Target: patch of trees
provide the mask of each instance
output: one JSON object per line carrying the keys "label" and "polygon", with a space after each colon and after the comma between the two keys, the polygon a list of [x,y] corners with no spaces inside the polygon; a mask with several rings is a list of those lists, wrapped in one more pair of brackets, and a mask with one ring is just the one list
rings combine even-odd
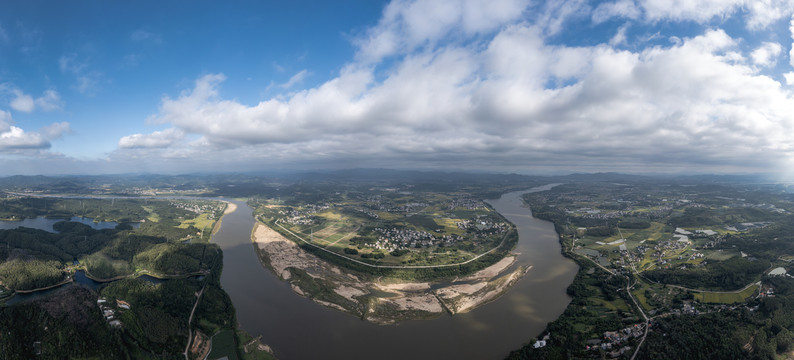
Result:
{"label": "patch of trees", "polygon": [[178,241],[194,235],[202,231],[191,225],[186,228],[178,228],[179,223],[172,221],[166,221],[162,220],[158,222],[147,222],[142,224],[136,232],[142,235],[164,238],[170,241]]}
{"label": "patch of trees", "polygon": [[101,296],[111,299],[121,299],[131,304],[131,310],[119,310],[117,314],[124,325],[124,331],[126,335],[134,338],[141,347],[152,353],[169,353],[176,354],[184,350],[184,345],[187,340],[187,320],[195,300],[194,293],[200,289],[199,283],[194,280],[171,280],[158,284],[152,284],[145,280],[139,279],[125,279],[113,282],[101,290]]}
{"label": "patch of trees", "polygon": [[345,248],[343,251],[345,254],[356,255],[359,253],[357,249],[351,248]]}
{"label": "patch of trees", "polygon": [[612,236],[616,233],[616,229],[612,227],[608,226],[599,226],[595,227],[588,227],[585,233],[589,236],[604,237]]}
{"label": "patch of trees", "polygon": [[45,231],[28,228],[19,228],[12,230],[0,230],[0,244],[13,248],[30,250],[34,252],[60,259],[65,262],[73,259],[73,254],[67,253],[52,242],[57,236]]}
{"label": "patch of trees", "polygon": [[746,222],[773,221],[781,218],[780,214],[770,211],[756,208],[742,207],[737,208],[720,209],[702,208],[687,208],[682,215],[670,217],[669,223],[676,227],[695,227],[713,225],[719,225]]}
{"label": "patch of trees", "polygon": [[361,254],[361,257],[365,259],[381,259],[385,257],[385,255],[381,252],[373,252],[371,253],[365,253]]}
{"label": "patch of trees", "polygon": [[431,217],[426,215],[415,214],[406,218],[406,222],[414,225],[418,227],[430,230],[434,230],[443,228],[436,223]]}
{"label": "patch of trees", "polygon": [[17,258],[10,261],[0,263],[0,279],[2,279],[5,286],[15,290],[31,290],[54,285],[64,280],[65,276],[62,263],[55,261],[45,261],[36,259],[26,260]]}
{"label": "patch of trees", "polygon": [[751,282],[756,281],[765,270],[769,268],[770,262],[763,259],[749,260],[738,256],[724,261],[710,263],[703,269],[660,269],[643,272],[644,276],[653,281],[665,284],[674,284],[692,288],[726,290],[735,290],[743,287]]}
{"label": "patch of trees", "polygon": [[757,257],[765,257],[769,259],[775,259],[781,254],[794,254],[794,221],[788,220],[779,222],[767,227],[754,230],[738,235],[726,236],[726,246],[733,246],[745,252]]}
{"label": "patch of trees", "polygon": [[406,249],[396,249],[392,251],[389,253],[393,256],[398,257],[406,254],[410,252],[410,250]]}
{"label": "patch of trees", "polygon": [[160,273],[169,274],[182,274],[193,273],[206,268],[209,261],[211,261],[219,252],[217,245],[211,244],[192,244],[170,243],[160,243],[153,246],[137,254],[132,262],[138,267],[146,268]]}
{"label": "patch of trees", "polygon": [[649,221],[638,219],[625,219],[618,222],[618,227],[626,229],[647,229],[652,225]]}
{"label": "patch of trees", "polygon": [[[227,293],[218,286],[206,286],[200,302],[196,310],[194,322],[204,334],[214,334],[223,329],[234,328],[236,323],[236,316],[235,309],[232,302]],[[200,322],[195,320],[200,318]]]}
{"label": "patch of trees", "polygon": [[[548,325],[546,331],[552,334],[546,346],[541,348],[534,348],[531,341],[520,349],[512,351],[506,359],[562,359],[599,357],[599,352],[587,352],[586,347],[586,340],[594,338],[601,338],[604,331],[612,331],[622,328],[626,325],[620,318],[626,315],[611,311],[607,312],[599,311],[587,299],[599,295],[598,289],[605,287],[611,289],[625,286],[625,278],[618,276],[610,276],[590,263],[577,261],[581,268],[574,280],[567,290],[568,294],[573,297],[572,301],[560,317]],[[614,292],[627,301],[632,301],[624,298],[625,292]],[[582,325],[589,330],[583,331],[577,331]],[[595,270],[592,274],[588,274],[590,268]]]}
{"label": "patch of trees", "polygon": [[[81,358],[126,359],[131,358],[126,353],[133,345],[125,344],[119,333],[109,328],[106,321],[96,307],[96,295],[86,288],[75,286],[70,286],[43,299],[0,308],[0,329],[13,329],[13,331],[4,331],[0,339],[0,347],[3,359],[13,360],[20,359],[66,359]],[[37,356],[34,351],[34,342],[40,342],[41,354]]]}
{"label": "patch of trees", "polygon": [[736,310],[729,313],[716,313],[710,314],[673,316],[658,318],[654,320],[653,328],[640,351],[638,359],[733,359],[748,358],[750,354],[743,350],[738,339],[732,335],[743,322],[739,319],[746,318],[743,310]]}
{"label": "patch of trees", "polygon": [[368,244],[372,244],[376,242],[376,241],[373,237],[367,236],[355,236],[348,241],[352,244],[353,244],[361,246]]}
{"label": "patch of trees", "polygon": [[[146,218],[148,212],[141,206],[150,202],[148,200],[126,199],[71,199],[37,198],[30,197],[26,198],[0,199],[0,218],[8,219],[14,217],[18,219],[33,218],[40,216],[45,216],[51,218],[62,218],[67,219],[73,216],[80,216],[90,218],[96,221],[137,222]],[[151,201],[154,203],[159,201]]]}

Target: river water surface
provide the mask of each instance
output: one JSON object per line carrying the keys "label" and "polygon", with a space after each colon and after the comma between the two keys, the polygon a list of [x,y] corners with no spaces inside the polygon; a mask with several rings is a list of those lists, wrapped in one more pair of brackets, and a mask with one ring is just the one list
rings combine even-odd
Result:
{"label": "river water surface", "polygon": [[[243,202],[236,201],[237,211],[224,216],[221,228],[212,239],[223,249],[224,263],[221,283],[236,307],[238,320],[242,328],[255,336],[262,334],[264,342],[272,347],[277,357],[284,360],[299,359],[502,359],[511,351],[519,348],[532,337],[538,336],[548,323],[556,319],[570,302],[565,290],[572,281],[577,270],[576,264],[561,255],[557,235],[551,223],[533,218],[529,209],[522,204],[521,195],[529,191],[506,193],[500,199],[488,201],[492,207],[518,227],[519,239],[515,252],[520,253],[516,265],[532,266],[531,270],[500,298],[465,314],[445,315],[437,319],[408,321],[393,325],[376,325],[347,314],[324,307],[293,292],[290,285],[262,266],[254,251],[250,236],[254,223],[252,209]],[[529,190],[548,190],[550,185]]]}

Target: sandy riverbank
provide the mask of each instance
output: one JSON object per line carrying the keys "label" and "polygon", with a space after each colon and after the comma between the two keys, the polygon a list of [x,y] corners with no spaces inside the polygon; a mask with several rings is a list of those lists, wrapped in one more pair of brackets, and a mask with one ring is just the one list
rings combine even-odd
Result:
{"label": "sandy riverbank", "polygon": [[227,201],[224,202],[227,204],[227,207],[224,212],[224,215],[232,213],[236,211],[237,207],[237,205],[231,202]]}
{"label": "sandy riverbank", "polygon": [[[252,233],[252,240],[261,252],[263,262],[282,279],[290,282],[294,291],[300,295],[310,297],[316,302],[328,307],[352,313],[373,322],[385,324],[410,319],[435,317],[442,315],[445,309],[454,314],[471,310],[498,297],[526,272],[520,268],[505,276],[499,276],[515,262],[515,256],[509,256],[489,267],[446,286],[424,282],[402,282],[392,279],[380,279],[376,282],[364,281],[332,264],[324,261],[302,249],[295,243],[264,224],[257,223]],[[310,295],[309,291],[314,291],[315,296]],[[318,285],[323,289],[318,291]]]}

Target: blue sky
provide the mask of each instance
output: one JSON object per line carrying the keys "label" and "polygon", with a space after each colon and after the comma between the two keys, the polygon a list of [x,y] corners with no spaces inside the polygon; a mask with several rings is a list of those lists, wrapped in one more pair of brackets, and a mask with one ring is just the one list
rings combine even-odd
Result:
{"label": "blue sky", "polygon": [[770,172],[788,176],[794,144],[794,75],[791,58],[793,2],[786,0],[759,1],[723,0],[691,1],[627,0],[608,1],[440,0],[236,2],[38,2],[0,2],[0,174],[233,171],[349,167],[376,167],[466,169],[536,173],[584,171],[668,172]]}

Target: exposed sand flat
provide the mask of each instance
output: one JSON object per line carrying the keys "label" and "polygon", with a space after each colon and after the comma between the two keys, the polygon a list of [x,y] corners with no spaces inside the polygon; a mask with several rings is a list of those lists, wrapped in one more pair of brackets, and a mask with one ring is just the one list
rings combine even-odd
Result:
{"label": "exposed sand flat", "polygon": [[515,262],[516,258],[514,255],[509,255],[493,265],[490,266],[462,279],[466,281],[481,279],[485,279],[492,278],[498,275],[506,269]]}
{"label": "exposed sand flat", "polygon": [[287,268],[292,267],[305,270],[314,267],[319,267],[323,265],[316,257],[300,249],[297,244],[287,239],[279,233],[264,225],[256,223],[253,237],[258,246],[267,253],[272,267],[275,273],[280,275],[285,280],[289,278]]}
{"label": "exposed sand flat", "polygon": [[305,295],[303,291],[297,285],[293,284],[291,286],[292,290],[299,294],[300,295]]}
{"label": "exposed sand flat", "polygon": [[[386,324],[413,318],[426,318],[428,314],[437,316],[445,311],[445,307],[454,314],[468,311],[499,296],[523,274],[523,269],[518,269],[511,274],[496,278],[514,263],[515,256],[509,256],[489,267],[463,279],[472,283],[449,285],[433,290],[430,282],[403,282],[389,283],[392,279],[385,279],[386,284],[362,279],[305,251],[295,243],[264,224],[257,223],[252,234],[252,238],[258,248],[262,250],[269,261],[273,271],[285,280],[294,281],[291,285],[294,291],[303,296],[307,294],[298,285],[297,278],[290,273],[291,268],[297,269],[314,279],[322,279],[322,283],[329,287],[326,291],[331,291],[350,301],[360,304],[362,309],[367,309],[365,314],[360,314],[334,303],[312,299],[316,302],[324,306],[361,315],[369,321],[381,324]],[[386,296],[374,291],[389,292]]]}
{"label": "exposed sand flat", "polygon": [[334,290],[338,294],[350,300],[355,302],[354,296],[360,296],[368,293],[360,289],[348,286],[343,285]]}
{"label": "exposed sand flat", "polygon": [[237,207],[237,205],[231,202],[226,202],[227,206],[227,207],[224,212],[224,215],[232,213],[236,211]]}
{"label": "exposed sand flat", "polygon": [[520,268],[507,275],[492,282],[486,282],[475,284],[480,288],[472,292],[468,292],[475,289],[475,286],[455,285],[438,290],[436,293],[450,311],[454,314],[467,312],[483,304],[493,300],[499,296],[511,286],[526,272],[524,269]]}
{"label": "exposed sand flat", "polygon": [[431,294],[426,294],[422,295],[418,295],[386,300],[384,302],[390,302],[398,306],[402,310],[417,310],[435,313],[439,313],[443,311],[443,308],[440,302]]}
{"label": "exposed sand flat", "polygon": [[315,299],[312,300],[316,302],[318,302],[317,303],[327,307],[330,307],[344,312],[345,311],[346,311],[342,306],[329,302],[324,301]]}
{"label": "exposed sand flat", "polygon": [[426,290],[430,289],[430,283],[398,283],[396,284],[392,284],[386,285],[376,284],[377,288],[384,291],[417,291]]}
{"label": "exposed sand flat", "polygon": [[[472,294],[480,290],[488,284],[485,282],[479,282],[481,283],[469,284],[465,284],[448,286],[438,290],[437,292],[438,296],[447,297],[457,296],[463,294]],[[445,295],[449,293],[451,295]]]}

